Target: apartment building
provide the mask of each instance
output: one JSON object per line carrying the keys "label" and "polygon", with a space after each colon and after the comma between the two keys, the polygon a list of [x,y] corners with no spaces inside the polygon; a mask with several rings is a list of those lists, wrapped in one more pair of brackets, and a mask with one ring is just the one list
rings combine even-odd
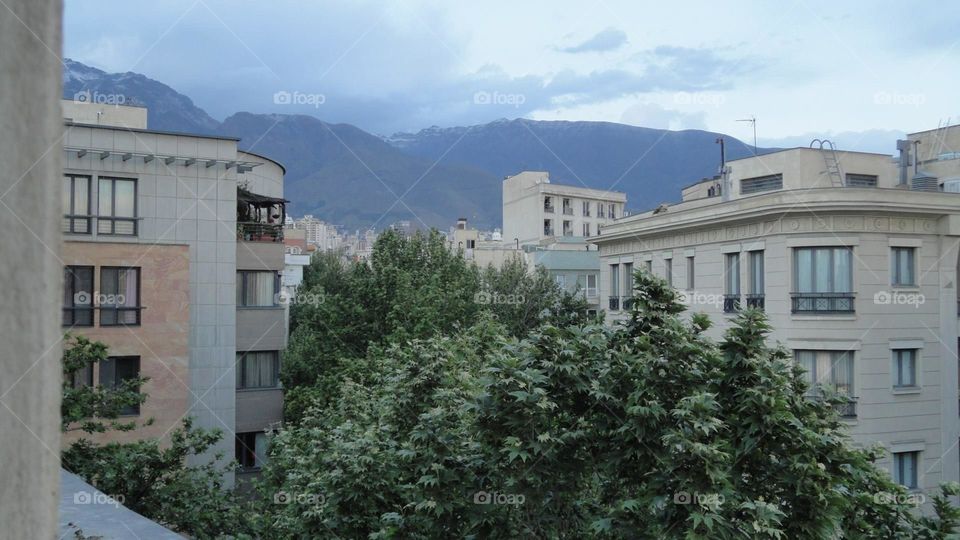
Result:
{"label": "apartment building", "polygon": [[[505,243],[512,243],[527,251],[530,264],[545,267],[561,287],[571,292],[583,294],[591,311],[602,308],[598,288],[600,273],[600,255],[588,241],[597,236],[603,228],[625,214],[626,193],[550,183],[548,172],[525,171],[505,179],[502,184],[503,216],[503,237]],[[554,251],[565,251],[561,255]]]}
{"label": "apartment building", "polygon": [[[111,358],[83,376],[75,383],[110,385],[139,374],[150,378],[142,390],[150,396],[140,409],[127,411],[129,419],[155,419],[154,424],[131,432],[102,434],[99,439],[125,441],[143,438],[166,439],[184,416],[193,416],[198,427],[222,429],[226,437],[200,461],[209,461],[217,451],[237,459],[246,470],[255,470],[262,460],[263,430],[281,420],[282,396],[278,380],[280,354],[288,339],[283,307],[278,303],[279,273],[284,267],[283,228],[283,166],[265,157],[237,149],[237,138],[164,132],[148,129],[145,109],[64,101],[66,131],[63,142],[63,243],[59,251],[64,267],[63,330],[105,342]],[[100,123],[80,123],[77,118]]]}
{"label": "apartment building", "polygon": [[510,261],[517,260],[527,264],[524,253],[516,243],[504,243],[501,231],[497,229],[490,233],[483,232],[475,228],[469,227],[467,218],[459,218],[456,225],[447,235],[447,241],[449,248],[462,254],[465,259],[472,262],[480,268],[485,268],[491,265],[496,268],[500,268]]}
{"label": "apartment building", "polygon": [[888,452],[879,465],[907,488],[930,491],[943,481],[957,481],[960,474],[958,399],[958,245],[960,241],[960,196],[948,188],[960,179],[960,155],[948,150],[960,140],[960,125],[911,135],[896,144],[898,156],[832,150],[832,144],[815,141],[811,148],[796,148],[728,162],[718,177],[706,179],[682,190],[682,202],[615,221],[594,240],[600,249],[603,270],[600,286],[609,321],[621,320],[629,306],[633,271],[642,268],[666,279],[681,292],[691,311],[708,313],[716,324],[711,334],[718,338],[741,309],[749,307],[765,310],[774,329],[772,340],[791,350],[811,382],[832,387],[849,399],[840,411],[857,444],[881,444]]}

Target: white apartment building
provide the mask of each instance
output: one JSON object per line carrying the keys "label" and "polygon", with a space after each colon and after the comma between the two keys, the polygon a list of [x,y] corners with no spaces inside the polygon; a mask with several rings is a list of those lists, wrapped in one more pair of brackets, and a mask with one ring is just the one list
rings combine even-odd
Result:
{"label": "white apartment building", "polygon": [[829,145],[790,149],[728,162],[721,175],[684,188],[682,202],[615,221],[595,241],[601,252],[601,290],[611,322],[626,316],[634,270],[643,268],[669,280],[684,296],[692,311],[708,313],[715,324],[711,335],[719,337],[743,306],[764,309],[773,327],[772,340],[791,350],[812,381],[829,385],[850,399],[841,411],[857,444],[881,444],[888,452],[879,465],[908,488],[929,491],[960,476],[958,397],[958,245],[960,241],[960,194],[946,193],[960,186],[960,155],[949,149],[960,147],[960,125],[911,135],[896,145],[901,156],[835,151]]}
{"label": "white apartment building", "polygon": [[597,235],[601,227],[615,219],[623,216],[626,199],[626,193],[550,183],[549,172],[524,171],[516,175],[507,177],[502,184],[503,218],[503,242],[517,242],[521,245],[538,244],[551,244],[562,238],[582,240]]}

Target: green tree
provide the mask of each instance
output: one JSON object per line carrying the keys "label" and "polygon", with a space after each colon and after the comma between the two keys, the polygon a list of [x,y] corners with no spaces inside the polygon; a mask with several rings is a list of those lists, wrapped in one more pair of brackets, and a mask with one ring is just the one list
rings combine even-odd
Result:
{"label": "green tree", "polygon": [[466,538],[953,538],[959,516],[946,499],[960,488],[949,484],[934,501],[935,516],[918,517],[915,507],[901,502],[907,493],[873,465],[878,451],[853,449],[834,407],[841,399],[808,400],[805,379],[783,350],[766,345],[769,328],[761,312],[745,311],[718,344],[704,336],[710,322],[703,316],[684,317],[674,290],[662,281],[639,272],[633,310],[627,323],[611,328],[599,324],[545,325],[522,339],[507,336],[503,325],[487,315],[461,331],[367,351],[368,379],[345,381],[338,401],[328,407],[308,407],[301,422],[280,432],[274,439],[262,494],[289,493],[292,503],[266,508],[270,525],[279,537]]}

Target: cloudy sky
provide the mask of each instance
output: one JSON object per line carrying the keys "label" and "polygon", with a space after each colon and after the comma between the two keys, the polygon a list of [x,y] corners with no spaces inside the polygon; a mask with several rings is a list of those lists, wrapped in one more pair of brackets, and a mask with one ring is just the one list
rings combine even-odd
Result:
{"label": "cloudy sky", "polygon": [[960,34],[960,3],[848,2],[783,1],[779,2],[652,2],[603,0],[449,1],[269,1],[167,0],[156,2],[65,0],[65,56],[111,72],[134,71],[162,81],[190,97],[219,121],[237,111],[313,114],[326,121],[351,123],[379,135],[438,126],[470,125],[505,118],[611,121],[656,128],[713,130],[752,140],[751,124],[737,120],[756,116],[760,144],[806,144],[812,136],[832,135],[843,148],[887,151],[892,133],[933,128],[949,117],[960,122]]}

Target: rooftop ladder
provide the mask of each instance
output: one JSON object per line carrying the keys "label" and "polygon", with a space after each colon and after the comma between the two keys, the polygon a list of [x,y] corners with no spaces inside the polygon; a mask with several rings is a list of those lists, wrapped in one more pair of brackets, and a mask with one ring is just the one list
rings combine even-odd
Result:
{"label": "rooftop ladder", "polygon": [[828,175],[832,186],[835,187],[844,187],[843,174],[840,165],[839,157],[834,145],[830,140],[824,139],[814,139],[810,144],[810,148],[816,148],[820,150],[825,162],[825,169],[824,174]]}

